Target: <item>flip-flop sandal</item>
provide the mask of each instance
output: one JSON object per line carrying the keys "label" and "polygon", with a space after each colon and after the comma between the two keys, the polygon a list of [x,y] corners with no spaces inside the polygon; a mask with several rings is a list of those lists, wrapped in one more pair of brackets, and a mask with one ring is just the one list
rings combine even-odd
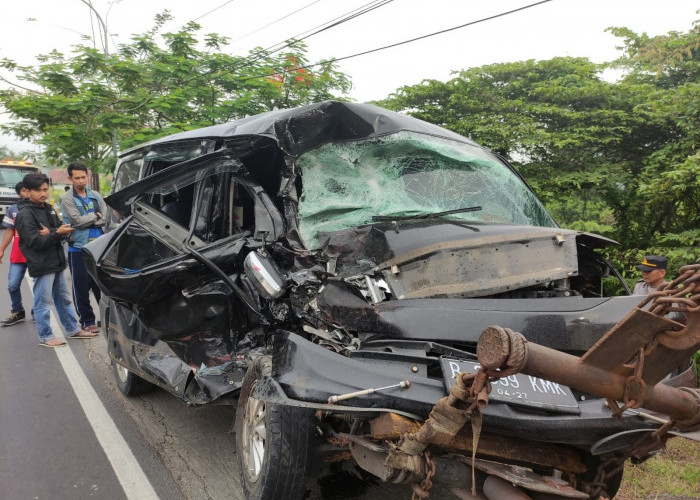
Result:
{"label": "flip-flop sandal", "polygon": [[60,347],[68,345],[64,342],[56,339],[52,339],[48,341],[43,341],[38,344],[41,346],[52,348]]}
{"label": "flip-flop sandal", "polygon": [[81,330],[80,332],[72,336],[69,336],[66,338],[71,339],[92,339],[97,337],[97,334],[85,330]]}

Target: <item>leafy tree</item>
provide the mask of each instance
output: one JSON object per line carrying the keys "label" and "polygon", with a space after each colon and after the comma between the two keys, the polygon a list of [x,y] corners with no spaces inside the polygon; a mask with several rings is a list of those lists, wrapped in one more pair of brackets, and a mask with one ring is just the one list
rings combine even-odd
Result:
{"label": "leafy tree", "polygon": [[28,160],[33,162],[36,164],[42,164],[42,165],[46,163],[45,159],[42,154],[36,151],[18,151],[13,149],[8,146],[4,145],[0,145],[0,159],[7,158],[7,159],[24,160]]}
{"label": "leafy tree", "polygon": [[[643,117],[656,133],[651,150],[642,159],[636,169],[623,171],[622,178],[627,188],[616,209],[619,214],[619,231],[627,236],[628,247],[646,248],[650,252],[667,254],[676,265],[700,260],[700,140],[700,24],[696,22],[688,33],[671,32],[663,36],[649,37],[645,34],[638,35],[625,28],[613,28],[611,32],[623,40],[623,55],[610,65],[625,71],[625,76],[618,85],[632,90],[637,97],[634,108],[635,115]],[[621,253],[620,259],[628,262],[640,255],[631,251]],[[637,217],[624,216],[633,212]]]}
{"label": "leafy tree", "polygon": [[0,158],[17,158],[16,154],[13,150],[6,146],[0,145]]}
{"label": "leafy tree", "polygon": [[117,142],[124,148],[168,134],[223,122],[276,108],[291,107],[336,97],[333,93],[346,94],[352,86],[347,76],[336,70],[334,63],[325,61],[310,68],[304,44],[290,42],[287,49],[273,54],[257,48],[244,58],[223,53],[228,38],[215,34],[199,36],[200,26],[191,22],[176,32],[160,34],[162,27],[171,17],[167,11],[157,16],[153,30],[135,36],[115,53],[109,54],[87,45],[77,45],[70,57],[56,51],[38,57],[37,66],[20,66],[8,59],[0,60],[0,68],[16,75],[17,83],[7,76],[1,79],[13,84],[9,90],[0,91],[0,103],[12,114],[14,121],[3,128],[15,135],[45,145],[45,156],[57,163],[78,159],[103,172],[111,170],[114,160],[111,156],[112,132],[116,131]]}
{"label": "leafy tree", "polygon": [[[697,227],[700,208],[700,157],[698,152],[700,85],[698,58],[700,41],[697,25],[689,32],[650,38],[621,28],[611,30],[624,41],[622,57],[609,65],[598,65],[582,58],[556,58],[545,61],[526,61],[489,65],[459,72],[449,81],[424,80],[420,85],[402,87],[379,104],[443,126],[468,136],[510,159],[564,226],[600,233],[620,240],[623,249],[609,253],[622,269],[631,269],[645,253],[666,253],[672,260],[672,275],[679,265],[700,260],[700,231]],[[624,69],[625,78],[612,84],[601,78],[602,71],[609,66]]]}

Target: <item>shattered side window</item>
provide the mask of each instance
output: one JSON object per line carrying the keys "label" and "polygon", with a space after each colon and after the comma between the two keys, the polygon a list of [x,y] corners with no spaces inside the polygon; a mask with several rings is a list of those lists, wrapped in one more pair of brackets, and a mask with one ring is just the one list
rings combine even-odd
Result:
{"label": "shattered side window", "polygon": [[556,223],[528,187],[505,165],[482,148],[441,138],[408,132],[401,132],[387,136],[364,141],[326,144],[301,156],[297,161],[302,177],[303,192],[299,204],[299,224],[302,237],[308,248],[318,247],[316,236],[318,232],[329,232],[369,223],[375,215],[389,216],[426,214],[471,207],[481,207],[479,211],[449,215],[450,218],[475,222],[498,223],[556,227]]}
{"label": "shattered side window", "polygon": [[176,164],[199,157],[214,150],[215,141],[211,140],[197,140],[195,141],[187,141],[154,145],[144,158],[146,166],[147,175],[150,175],[163,169]]}
{"label": "shattered side window", "polygon": [[139,180],[140,169],[143,163],[143,159],[139,157],[134,159],[122,162],[114,179],[112,188],[112,192],[115,192]]}
{"label": "shattered side window", "polygon": [[[208,215],[216,219],[207,221],[211,227],[218,226],[218,237],[210,236],[216,239],[220,238],[224,227],[221,218],[225,216],[226,205],[225,200],[227,181],[230,175],[241,171],[243,165],[237,160],[225,158],[213,161],[207,169],[184,171],[169,181],[144,190],[145,197],[148,202],[169,217],[182,226],[189,229],[191,225],[192,210],[195,203],[196,186],[201,183],[217,187],[216,203]],[[202,225],[200,219],[200,206],[195,216],[194,224],[202,232]]]}
{"label": "shattered side window", "polygon": [[121,270],[125,274],[130,274],[138,272],[151,265],[177,255],[174,251],[145,231],[132,223],[123,233],[101,261],[101,265]]}

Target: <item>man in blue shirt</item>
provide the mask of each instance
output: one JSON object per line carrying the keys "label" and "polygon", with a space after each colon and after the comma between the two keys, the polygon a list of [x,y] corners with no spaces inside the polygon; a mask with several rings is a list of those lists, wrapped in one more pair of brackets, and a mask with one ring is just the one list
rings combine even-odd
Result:
{"label": "man in blue shirt", "polygon": [[96,324],[96,319],[90,301],[89,293],[91,289],[96,300],[100,301],[100,291],[93,279],[87,272],[83,259],[82,247],[103,234],[102,228],[105,223],[103,216],[106,211],[106,206],[101,196],[88,187],[88,169],[83,163],[71,163],[68,168],[68,173],[72,186],[61,198],[61,210],[64,222],[71,225],[75,230],[68,246],[68,261],[73,283],[73,297],[82,328],[87,331],[96,333],[100,331]]}

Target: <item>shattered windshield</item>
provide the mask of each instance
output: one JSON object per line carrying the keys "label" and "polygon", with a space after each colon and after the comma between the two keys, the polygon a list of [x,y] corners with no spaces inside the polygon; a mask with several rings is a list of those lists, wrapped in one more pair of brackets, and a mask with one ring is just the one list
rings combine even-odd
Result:
{"label": "shattered windshield", "polygon": [[481,207],[478,211],[449,214],[444,217],[474,222],[495,223],[556,227],[556,224],[541,203],[515,173],[484,149],[467,144],[411,132],[401,132],[387,136],[356,142],[327,144],[303,154],[297,161],[302,178],[303,193],[299,201],[299,223],[301,235],[308,248],[318,247],[316,233],[335,231],[372,222],[372,216],[406,216],[462,209],[466,207]]}

